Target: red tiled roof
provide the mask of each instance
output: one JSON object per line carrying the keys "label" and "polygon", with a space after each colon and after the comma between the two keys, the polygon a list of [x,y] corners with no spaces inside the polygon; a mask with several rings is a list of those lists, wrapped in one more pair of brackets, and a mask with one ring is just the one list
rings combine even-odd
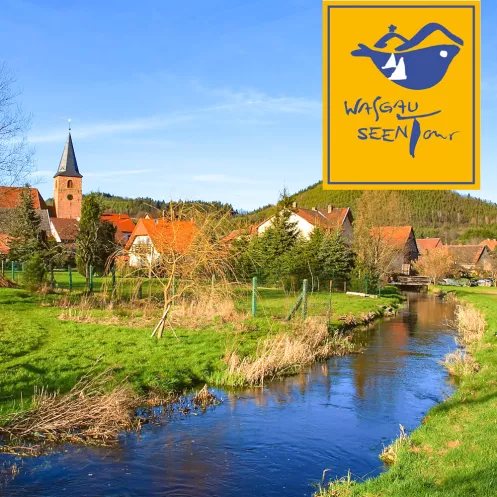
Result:
{"label": "red tiled roof", "polygon": [[248,228],[236,229],[230,232],[229,234],[222,238],[222,241],[226,243],[230,242],[242,236],[253,236],[257,233],[257,229],[258,225],[250,225]]}
{"label": "red tiled roof", "polygon": [[493,239],[489,239],[482,241],[479,245],[481,246],[486,245],[489,249],[489,250],[493,252],[497,247],[497,240]]}
{"label": "red tiled roof", "polygon": [[477,264],[480,259],[487,248],[486,245],[447,245],[446,247],[455,259],[457,263],[464,264]]}
{"label": "red tiled roof", "polygon": [[372,236],[379,236],[383,240],[384,240],[391,245],[396,248],[404,248],[410,235],[412,231],[412,226],[384,226],[380,227],[371,228],[370,232]]}
{"label": "red tiled roof", "polygon": [[350,211],[349,208],[333,208],[330,212],[320,209],[313,210],[309,209],[297,208],[294,213],[304,219],[314,226],[317,226],[323,228],[334,229],[342,226],[346,218]]}
{"label": "red tiled roof", "polygon": [[424,252],[428,250],[433,250],[431,249],[443,247],[443,244],[440,238],[431,238],[419,239],[419,237],[416,241],[420,252]]}
{"label": "red tiled roof", "polygon": [[179,220],[171,221],[164,219],[149,219],[142,218],[138,222],[131,236],[126,245],[126,249],[129,250],[137,236],[148,235],[152,242],[156,251],[162,253],[171,248],[180,252],[185,252],[188,248],[198,232],[198,229],[193,221],[185,221]]}
{"label": "red tiled roof", "polygon": [[122,214],[106,213],[101,216],[101,220],[104,221],[110,222],[121,232],[125,234],[131,234],[135,228],[135,225],[131,219],[128,214]]}
{"label": "red tiled roof", "polygon": [[74,242],[79,230],[78,225],[78,221],[74,219],[55,218],[51,218],[50,220],[53,227],[57,233],[62,243],[63,242]]}
{"label": "red tiled roof", "polygon": [[[18,206],[20,202],[21,198],[21,194],[24,188],[18,187],[0,187],[0,208],[14,208]],[[31,196],[33,203],[34,209],[48,209],[39,191],[35,188],[30,188]]]}
{"label": "red tiled roof", "polygon": [[11,238],[8,234],[2,233],[0,233],[0,254],[6,255],[9,251],[9,247],[8,243]]}

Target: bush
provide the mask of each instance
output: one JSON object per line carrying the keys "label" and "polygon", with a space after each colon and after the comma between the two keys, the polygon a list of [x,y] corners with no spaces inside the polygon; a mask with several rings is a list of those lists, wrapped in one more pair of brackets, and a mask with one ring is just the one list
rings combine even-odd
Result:
{"label": "bush", "polygon": [[31,291],[36,291],[40,289],[45,280],[46,274],[46,269],[42,258],[39,253],[35,253],[28,261],[25,265],[23,279],[24,286]]}

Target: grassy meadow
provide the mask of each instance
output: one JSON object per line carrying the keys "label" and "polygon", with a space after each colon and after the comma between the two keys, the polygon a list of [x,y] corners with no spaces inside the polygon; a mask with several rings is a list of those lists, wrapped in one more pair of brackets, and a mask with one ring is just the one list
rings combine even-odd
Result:
{"label": "grassy meadow", "polygon": [[457,390],[451,398],[430,410],[422,426],[413,432],[409,440],[397,443],[396,463],[378,478],[358,484],[347,477],[329,489],[320,491],[318,495],[329,497],[353,496],[374,497],[397,497],[401,496],[418,497],[436,496],[441,497],[488,497],[497,495],[497,382],[497,288],[454,288],[440,287],[444,291],[453,290],[461,301],[472,304],[486,316],[487,329],[481,341],[467,346],[467,350],[479,365],[479,371],[467,373],[457,379]]}
{"label": "grassy meadow", "polygon": [[[44,295],[33,295],[21,289],[0,289],[0,410],[6,412],[19,408],[20,399],[29,399],[35,386],[63,393],[69,391],[81,376],[90,371],[98,359],[96,370],[113,368],[115,381],[126,380],[137,392],[158,391],[180,391],[207,383],[211,385],[230,385],[235,381],[228,373],[225,358],[228,350],[236,350],[240,357],[253,357],[262,340],[280,333],[298,333],[296,326],[286,322],[284,318],[295,301],[296,295],[273,289],[260,289],[258,295],[257,318],[250,317],[251,296],[249,288],[241,287],[236,290],[236,320],[224,319],[214,316],[205,319],[181,320],[166,330],[161,341],[151,337],[151,333],[161,314],[161,304],[150,305],[126,302],[111,308],[82,310],[68,301],[70,295],[77,300],[82,294],[62,292]],[[399,303],[399,296],[393,293],[380,299],[373,299],[334,294],[332,304],[332,320],[338,325],[340,316],[352,313],[359,321],[364,313],[381,313],[380,306],[391,306]],[[322,316],[325,321],[329,307],[329,294],[311,294],[308,300],[308,316]],[[73,272],[73,288],[84,288],[84,280]],[[95,286],[98,290],[103,281],[96,278]],[[300,322],[299,310],[293,322]]]}

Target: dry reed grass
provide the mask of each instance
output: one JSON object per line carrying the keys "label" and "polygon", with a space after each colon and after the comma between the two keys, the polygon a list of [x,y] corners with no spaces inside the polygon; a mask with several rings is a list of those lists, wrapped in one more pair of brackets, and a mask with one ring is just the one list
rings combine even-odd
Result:
{"label": "dry reed grass", "polygon": [[326,486],[324,482],[325,473],[329,470],[324,470],[323,475],[322,482],[317,491],[314,495],[317,497],[348,497],[352,495],[352,489],[357,483],[352,477],[350,470],[348,471],[346,477],[338,478],[329,482]]}
{"label": "dry reed grass", "polygon": [[465,303],[456,307],[455,315],[456,319],[455,322],[459,335],[460,342],[466,345],[473,345],[479,343],[482,339],[487,326],[485,317],[473,304]]}
{"label": "dry reed grass", "polygon": [[271,378],[295,371],[316,361],[332,356],[338,356],[350,353],[356,350],[349,336],[345,336],[338,333],[330,333],[326,322],[318,318],[308,318],[305,322],[303,328],[293,330],[293,332],[280,332],[275,336],[264,340],[259,344],[254,358],[248,357],[240,358],[236,349],[228,350],[225,357],[229,375],[243,380],[243,383],[251,385],[262,385],[265,378]]}
{"label": "dry reed grass", "polygon": [[411,442],[407,434],[403,425],[399,424],[400,430],[400,434],[398,438],[389,446],[383,448],[382,452],[379,457],[385,464],[392,465],[396,463],[400,449],[406,446],[410,446]]}
{"label": "dry reed grass", "polygon": [[480,371],[480,366],[476,360],[472,356],[465,352],[460,349],[455,351],[457,352],[450,353],[446,355],[442,363],[448,371],[450,375],[457,377],[465,376]]}
{"label": "dry reed grass", "polygon": [[[116,442],[119,434],[122,430],[131,429],[135,426],[133,411],[137,398],[129,387],[122,384],[109,391],[107,389],[112,376],[109,370],[97,375],[90,373],[82,377],[69,393],[62,395],[47,392],[45,389],[35,390],[31,405],[27,410],[9,415],[1,419],[0,434],[7,444],[1,446],[3,452],[7,452],[18,444],[29,442],[41,445],[52,443],[70,442],[97,445],[109,445]],[[29,446],[22,447],[29,452]],[[30,448],[36,451],[36,446]]]}

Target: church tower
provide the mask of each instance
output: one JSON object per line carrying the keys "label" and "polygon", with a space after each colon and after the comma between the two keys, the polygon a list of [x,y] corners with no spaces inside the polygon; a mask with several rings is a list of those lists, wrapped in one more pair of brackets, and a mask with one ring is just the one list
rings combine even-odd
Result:
{"label": "church tower", "polygon": [[79,171],[70,132],[62,155],[57,173],[55,174],[54,191],[54,201],[55,213],[57,218],[74,219],[79,219],[81,215],[82,201],[82,176]]}

